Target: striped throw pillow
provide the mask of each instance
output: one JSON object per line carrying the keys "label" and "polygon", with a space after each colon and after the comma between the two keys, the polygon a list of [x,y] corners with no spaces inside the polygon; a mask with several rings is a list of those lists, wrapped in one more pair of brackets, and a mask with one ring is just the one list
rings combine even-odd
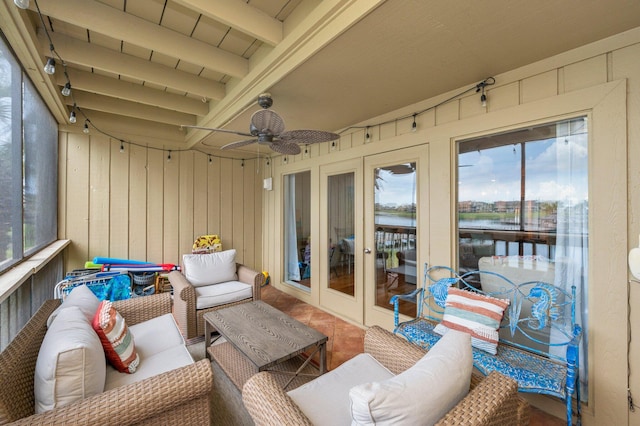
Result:
{"label": "striped throw pillow", "polygon": [[445,303],[445,308],[442,320],[433,330],[443,336],[449,328],[469,333],[471,337],[472,346],[493,354],[497,354],[497,346],[499,337],[498,330],[503,317],[504,311],[508,306],[510,301],[506,299],[499,299],[459,289],[450,286]]}
{"label": "striped throw pillow", "polygon": [[92,324],[100,339],[107,359],[112,366],[119,371],[125,373],[134,373],[139,365],[139,356],[136,350],[132,335],[129,330],[123,318],[112,305],[110,301],[106,300],[101,302],[94,316]]}

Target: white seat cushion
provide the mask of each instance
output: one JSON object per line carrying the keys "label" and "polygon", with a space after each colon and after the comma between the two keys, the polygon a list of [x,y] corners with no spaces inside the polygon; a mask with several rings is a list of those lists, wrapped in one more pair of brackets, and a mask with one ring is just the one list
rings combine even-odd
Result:
{"label": "white seat cushion", "polygon": [[76,306],[70,306],[59,311],[56,318],[52,323],[45,336],[41,345],[36,364],[34,378],[35,412],[41,413],[82,399],[103,392],[105,381],[106,362],[103,348],[100,340],[80,308]]}
{"label": "white seat cushion", "polygon": [[[185,345],[178,345],[156,354],[146,357],[141,356],[140,363],[135,373],[129,374],[119,372],[110,365],[107,366],[106,377],[104,389],[105,391],[119,387],[127,384],[134,383],[159,374],[191,364],[194,362]],[[159,340],[163,335],[163,331],[160,331],[158,335]]]}
{"label": "white seat cushion", "polygon": [[369,354],[364,353],[358,355],[323,375],[287,393],[311,421],[314,425],[351,425],[349,390],[355,386],[372,380],[381,381],[388,379],[395,375]]}
{"label": "white seat cushion", "polygon": [[171,348],[185,344],[184,338],[180,332],[178,327],[172,314],[166,314],[128,327],[133,336],[137,351],[142,360]]}
{"label": "white seat cushion", "polygon": [[194,287],[196,294],[196,309],[200,310],[238,301],[252,297],[253,293],[253,289],[251,285],[238,281],[230,281],[222,283],[206,286]]}
{"label": "white seat cushion", "polygon": [[369,382],[354,387],[349,393],[351,404],[352,425],[433,425],[439,420],[465,396],[469,390],[472,368],[472,358],[471,339],[469,334],[450,329],[431,349],[427,354],[412,367],[392,378],[381,381],[367,378]]}

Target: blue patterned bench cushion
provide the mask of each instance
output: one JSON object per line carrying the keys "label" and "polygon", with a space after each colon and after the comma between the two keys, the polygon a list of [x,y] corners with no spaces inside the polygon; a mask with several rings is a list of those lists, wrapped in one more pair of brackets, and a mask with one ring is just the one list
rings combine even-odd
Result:
{"label": "blue patterned bench cushion", "polygon": [[[497,371],[516,380],[521,391],[536,393],[552,394],[565,399],[567,369],[565,365],[532,353],[504,344],[499,344],[497,355],[492,355],[482,350],[473,348],[473,358],[474,366],[486,376],[493,371]],[[432,330],[437,323],[421,318],[399,324],[395,332],[404,336],[407,340],[428,350],[442,337]]]}

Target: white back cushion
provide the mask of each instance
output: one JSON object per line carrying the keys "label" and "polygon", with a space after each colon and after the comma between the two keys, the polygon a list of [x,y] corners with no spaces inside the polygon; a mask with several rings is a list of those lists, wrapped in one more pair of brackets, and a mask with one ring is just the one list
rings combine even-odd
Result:
{"label": "white back cushion", "polygon": [[356,386],[350,390],[349,395],[351,401],[352,425],[431,425],[436,423],[468,393],[472,369],[472,352],[470,335],[456,330],[451,330],[440,339],[422,359],[409,369],[394,377],[385,381],[371,382]]}
{"label": "white back cushion", "polygon": [[87,320],[81,309],[75,306],[70,306],[60,311],[48,330],[43,340],[37,359],[34,377],[35,412],[39,413],[63,406],[78,400],[103,392],[105,383],[106,371],[106,363],[104,351],[97,334]]}
{"label": "white back cushion", "polygon": [[94,293],[85,285],[81,285],[73,288],[58,308],[53,312],[52,312],[47,321],[47,327],[49,327],[60,311],[65,308],[72,306],[78,306],[90,323],[100,303],[100,301]]}
{"label": "white back cushion", "polygon": [[183,255],[183,263],[185,278],[194,286],[202,286],[237,280],[235,257],[237,253],[235,249],[207,254],[187,254]]}

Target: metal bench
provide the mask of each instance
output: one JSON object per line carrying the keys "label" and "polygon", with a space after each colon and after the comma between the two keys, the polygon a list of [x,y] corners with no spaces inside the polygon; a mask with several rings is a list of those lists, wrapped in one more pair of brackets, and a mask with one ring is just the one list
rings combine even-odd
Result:
{"label": "metal bench", "polygon": [[[505,311],[499,330],[500,336],[496,356],[473,347],[474,367],[485,375],[497,371],[518,381],[518,391],[551,395],[562,399],[566,405],[567,424],[572,425],[572,400],[575,393],[577,402],[577,424],[580,425],[579,346],[582,333],[581,326],[575,322],[575,287],[569,292],[552,284],[538,281],[515,283],[504,276],[491,271],[473,271],[461,274],[446,266],[429,267],[425,264],[424,278],[425,286],[405,295],[394,295],[389,302],[394,305],[395,333],[404,336],[408,341],[428,350],[442,336],[433,330],[444,314],[446,297],[450,286],[501,299],[509,299],[509,306]],[[417,317],[401,323],[399,317],[399,300],[417,303]],[[480,284],[482,277],[490,277],[494,284],[491,292],[482,292]],[[496,280],[501,284],[496,287]]]}

